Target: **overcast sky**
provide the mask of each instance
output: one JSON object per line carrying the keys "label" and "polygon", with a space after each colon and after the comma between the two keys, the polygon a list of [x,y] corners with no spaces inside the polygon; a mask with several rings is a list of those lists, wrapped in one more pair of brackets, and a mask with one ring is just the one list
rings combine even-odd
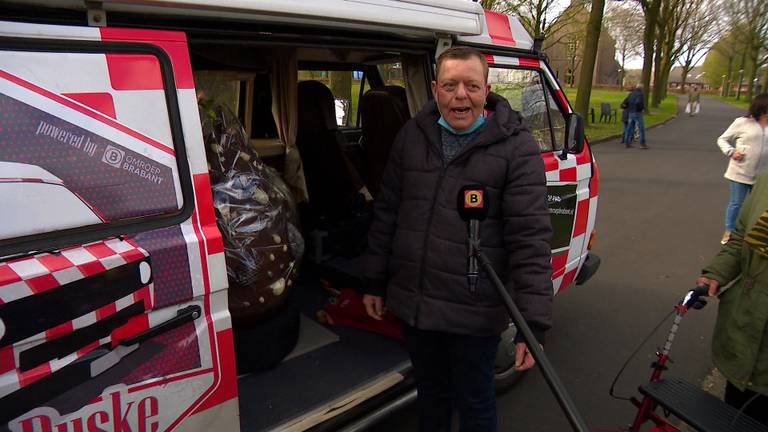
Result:
{"label": "overcast sky", "polygon": [[[571,0],[556,0],[553,5],[553,6],[547,15],[550,17],[554,17],[556,16],[571,3]],[[641,69],[643,65],[643,60],[642,56],[637,56],[626,59],[625,65],[627,69]],[[704,60],[703,56],[697,65],[700,65]],[[619,60],[617,52],[617,61],[621,61]],[[677,64],[673,65],[677,67]]]}

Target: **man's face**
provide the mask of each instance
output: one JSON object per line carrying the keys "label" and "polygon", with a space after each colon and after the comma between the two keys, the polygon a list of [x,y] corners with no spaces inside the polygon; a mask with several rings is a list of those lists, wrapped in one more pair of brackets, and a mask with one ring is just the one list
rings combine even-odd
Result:
{"label": "man's face", "polygon": [[432,81],[432,90],[440,113],[451,127],[457,131],[463,131],[469,128],[483,112],[486,98],[490,90],[490,86],[486,83],[482,62],[478,59],[474,57],[468,60],[454,59],[449,59],[443,62],[439,71],[437,81]]}

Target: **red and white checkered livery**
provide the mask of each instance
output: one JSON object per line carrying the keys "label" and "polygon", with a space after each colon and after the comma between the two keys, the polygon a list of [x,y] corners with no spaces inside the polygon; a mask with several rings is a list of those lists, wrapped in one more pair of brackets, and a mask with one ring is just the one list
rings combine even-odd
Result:
{"label": "red and white checkered livery", "polygon": [[[213,315],[213,311],[225,311],[227,307],[227,282],[222,240],[216,226],[196,95],[185,34],[181,32],[137,29],[81,27],[1,22],[0,35],[45,39],[140,43],[153,45],[163,50],[171,62],[174,81],[171,90],[165,87],[157,58],[149,55],[99,53],[58,55],[48,52],[5,51],[0,64],[0,70],[9,80],[16,76],[17,93],[34,98],[33,93],[41,93],[61,107],[60,115],[89,117],[92,125],[109,124],[134,137],[141,135],[136,151],[157,161],[176,157],[168,116],[157,114],[167,112],[165,93],[167,89],[176,93],[187,157],[170,164],[176,175],[176,163],[188,164],[194,192],[194,209],[191,217],[179,224],[186,246],[185,260],[190,271],[193,296],[201,300],[205,319],[195,321],[195,334],[201,363],[199,369],[181,375],[144,383],[129,390],[137,399],[143,394],[152,394],[164,405],[160,429],[171,430],[186,418],[236,397],[237,389],[233,377],[234,363],[230,320],[226,314]],[[72,359],[60,359],[23,374],[17,374],[18,354],[11,350],[0,350],[0,396],[39,379]],[[135,334],[139,328],[155,326],[173,316],[175,308],[161,308],[142,315],[144,321],[136,324],[133,319],[118,331],[127,327]],[[30,295],[30,288],[14,285],[8,296]],[[177,198],[182,199],[178,178],[174,176]],[[231,428],[238,421],[233,417],[223,422]],[[156,385],[162,387],[164,391],[153,390]],[[80,318],[86,322],[93,322],[92,318]],[[9,281],[16,278],[8,271]],[[183,397],[178,389],[184,387]]]}
{"label": "red and white checkered livery", "polygon": [[[63,249],[58,253],[45,253],[0,263],[0,304],[4,304],[64,286],[69,283],[148,257],[148,253],[131,241],[115,238],[80,246]],[[36,345],[57,339],[74,331],[88,326],[137,302],[143,302],[145,310],[151,310],[153,299],[153,284],[148,284],[131,294],[91,312],[9,346],[0,348],[0,398],[28,385],[60,369],[99,346],[113,342],[113,337],[124,337],[139,333],[149,328],[146,316],[137,316],[108,336],[92,343],[65,357],[46,362],[24,372],[19,370],[19,353]]]}
{"label": "red and white checkered livery", "polygon": [[[580,267],[588,252],[588,244],[595,225],[598,193],[598,172],[588,145],[580,154],[568,154],[566,159],[561,159],[558,151],[541,153],[545,165],[547,184],[553,186],[568,184],[577,184],[577,199],[570,245],[564,248],[553,250],[552,263],[553,272],[552,276],[554,289],[556,293],[566,288],[574,282]],[[500,56],[487,54],[486,58],[490,66],[514,67],[535,69],[541,71],[564,113],[573,112],[569,103],[553,74],[545,62],[536,58]]]}

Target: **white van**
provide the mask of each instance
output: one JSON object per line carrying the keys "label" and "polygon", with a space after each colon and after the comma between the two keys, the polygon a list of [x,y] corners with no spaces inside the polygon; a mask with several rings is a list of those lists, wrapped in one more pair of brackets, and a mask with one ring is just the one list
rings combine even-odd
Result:
{"label": "white van", "polygon": [[[600,260],[589,252],[596,216],[599,176],[579,118],[572,110],[538,47],[515,18],[484,10],[476,3],[460,0],[113,0],[101,2],[74,0],[9,0],[0,5],[0,430],[17,432],[206,430],[357,430],[415,399],[409,361],[393,327],[371,328],[355,307],[362,276],[356,266],[379,176],[396,130],[428,101],[436,54],[452,45],[474,46],[486,54],[491,67],[489,84],[523,114],[539,144],[546,168],[554,235],[552,241],[553,284],[556,292],[585,281],[596,272]],[[510,350],[501,349],[497,367],[500,388],[512,382]],[[512,327],[502,343],[511,344]]]}

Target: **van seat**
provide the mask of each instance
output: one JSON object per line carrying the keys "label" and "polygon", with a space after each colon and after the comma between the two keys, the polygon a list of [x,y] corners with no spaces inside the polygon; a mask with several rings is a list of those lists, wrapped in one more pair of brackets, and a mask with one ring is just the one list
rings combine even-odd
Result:
{"label": "van seat", "polygon": [[[365,236],[372,212],[371,206],[360,192],[365,185],[360,175],[348,158],[345,152],[346,140],[336,124],[334,98],[329,88],[320,81],[303,81],[298,83],[298,115],[297,146],[301,155],[309,196],[309,202],[302,210],[302,224],[304,229],[311,233],[309,240],[315,243],[307,250],[315,250],[315,261],[322,261],[325,255],[353,255],[362,251]],[[334,251],[326,251],[327,247],[333,247]]]}
{"label": "van seat", "polygon": [[329,88],[319,81],[303,81],[298,83],[298,126],[296,143],[301,155],[309,194],[310,205],[316,218],[336,220],[347,215],[351,205],[355,203],[356,196],[364,184],[359,174],[347,157],[344,150],[346,140],[336,125],[334,98]]}
{"label": "van seat", "polygon": [[368,90],[362,98],[360,105],[360,113],[362,125],[362,133],[367,169],[366,184],[371,194],[375,197],[378,192],[391,147],[396,136],[400,129],[410,118],[405,89],[399,86],[386,86],[382,88]]}

